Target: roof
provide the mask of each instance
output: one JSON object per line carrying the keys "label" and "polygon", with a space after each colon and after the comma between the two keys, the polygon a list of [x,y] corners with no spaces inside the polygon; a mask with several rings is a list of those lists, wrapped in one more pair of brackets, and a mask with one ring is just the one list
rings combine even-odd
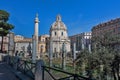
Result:
{"label": "roof", "polygon": [[63,23],[60,15],[57,15],[56,20],[51,26],[51,29],[49,30],[67,30],[66,25]]}
{"label": "roof", "polygon": [[23,43],[28,42],[32,42],[32,39],[30,38],[25,38],[22,40],[15,41],[18,42],[22,43],[23,41]]}
{"label": "roof", "polygon": [[101,23],[93,27],[92,30],[95,29],[103,27],[108,26],[112,24],[114,24],[120,22],[120,18],[116,18],[116,19],[108,21],[108,22]]}

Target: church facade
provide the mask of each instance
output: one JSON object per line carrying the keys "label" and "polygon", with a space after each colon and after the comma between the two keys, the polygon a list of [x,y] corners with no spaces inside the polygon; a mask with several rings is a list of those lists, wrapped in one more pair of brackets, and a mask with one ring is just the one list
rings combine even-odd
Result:
{"label": "church facade", "polygon": [[64,45],[64,49],[66,52],[66,53],[70,52],[70,39],[68,37],[67,28],[65,24],[63,23],[60,15],[57,15],[56,20],[51,26],[50,31],[50,53],[53,53],[53,56],[59,57],[59,55],[60,57],[63,49],[63,43]]}

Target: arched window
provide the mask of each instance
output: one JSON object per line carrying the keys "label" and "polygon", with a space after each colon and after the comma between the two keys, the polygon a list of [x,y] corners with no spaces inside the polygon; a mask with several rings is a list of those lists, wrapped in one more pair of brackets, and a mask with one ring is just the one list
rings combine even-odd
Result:
{"label": "arched window", "polygon": [[56,53],[56,48],[54,48],[54,52]]}
{"label": "arched window", "polygon": [[63,36],[63,32],[61,32],[61,36]]}
{"label": "arched window", "polygon": [[56,37],[56,33],[55,31],[55,35]]}
{"label": "arched window", "polygon": [[45,46],[41,45],[41,49],[42,48]]}
{"label": "arched window", "polygon": [[40,48],[41,48],[41,54],[43,51],[44,46],[42,44]]}

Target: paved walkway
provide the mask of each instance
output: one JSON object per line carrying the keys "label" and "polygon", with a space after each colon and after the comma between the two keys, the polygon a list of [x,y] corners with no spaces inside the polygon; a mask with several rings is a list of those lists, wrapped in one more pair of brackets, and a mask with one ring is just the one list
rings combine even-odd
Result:
{"label": "paved walkway", "polygon": [[18,79],[17,79],[15,75],[7,68],[5,63],[0,63],[0,80],[20,80]]}

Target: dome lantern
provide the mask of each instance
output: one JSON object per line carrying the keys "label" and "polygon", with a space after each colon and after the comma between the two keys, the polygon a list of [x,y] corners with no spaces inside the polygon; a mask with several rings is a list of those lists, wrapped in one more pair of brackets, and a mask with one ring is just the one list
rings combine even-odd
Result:
{"label": "dome lantern", "polygon": [[62,16],[58,15],[56,17],[56,21],[51,25],[51,29],[49,30],[59,30],[57,29],[62,30],[68,31],[67,30],[66,25],[62,22],[61,17]]}
{"label": "dome lantern", "polygon": [[56,21],[61,21],[61,17],[62,16],[58,15],[57,14]]}

